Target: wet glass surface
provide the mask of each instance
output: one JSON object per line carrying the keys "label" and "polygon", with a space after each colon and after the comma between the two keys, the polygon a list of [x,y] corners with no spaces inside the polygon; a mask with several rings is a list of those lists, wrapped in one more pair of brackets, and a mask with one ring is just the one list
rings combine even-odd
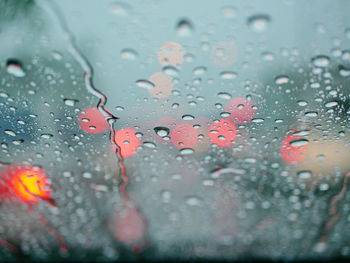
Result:
{"label": "wet glass surface", "polygon": [[350,139],[349,134],[350,96],[350,1],[198,1],[148,1],[24,0],[20,1],[0,0],[0,201],[0,261],[42,260],[115,261],[141,259],[146,260],[205,260],[218,259],[239,260],[262,259],[273,260],[350,259]]}

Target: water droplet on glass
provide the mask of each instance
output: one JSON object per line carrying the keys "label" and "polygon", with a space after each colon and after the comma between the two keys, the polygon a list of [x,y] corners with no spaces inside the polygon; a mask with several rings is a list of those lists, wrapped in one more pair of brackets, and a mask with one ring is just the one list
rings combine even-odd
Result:
{"label": "water droplet on glass", "polygon": [[228,100],[232,98],[231,94],[230,94],[226,92],[219,92],[217,95],[219,98]]}
{"label": "water droplet on glass", "polygon": [[225,71],[220,73],[220,77],[223,79],[233,79],[237,77],[237,73],[235,72],[229,71]]}
{"label": "water droplet on glass", "polygon": [[327,108],[329,108],[334,107],[338,105],[338,102],[334,101],[332,101],[325,104],[326,109]]}
{"label": "water droplet on glass", "polygon": [[8,61],[7,59],[7,72],[12,75],[16,77],[22,77],[26,76],[26,74],[23,69],[21,62],[17,60],[13,59],[9,59]]}
{"label": "water droplet on glass", "polygon": [[185,120],[191,120],[195,119],[195,117],[191,115],[187,114],[186,114],[182,116],[182,119]]}
{"label": "water droplet on glass", "polygon": [[12,130],[7,129],[3,131],[5,132],[4,133],[11,136],[16,136],[16,133]]}
{"label": "water droplet on glass", "polygon": [[156,144],[152,142],[144,142],[143,144],[145,147],[153,149],[156,148]]}
{"label": "water droplet on glass", "polygon": [[184,148],[180,150],[181,155],[189,155],[194,153],[195,151],[191,148]]}
{"label": "water droplet on glass", "polygon": [[297,102],[299,106],[303,107],[308,105],[308,102],[306,101],[301,100]]}
{"label": "water droplet on glass", "polygon": [[339,72],[340,76],[345,77],[350,77],[350,69],[348,68],[343,67],[345,66],[340,65],[339,68]]}
{"label": "water droplet on glass", "polygon": [[199,75],[204,74],[207,70],[207,68],[203,66],[200,66],[193,69],[193,74],[195,75]]}
{"label": "water droplet on glass", "polygon": [[289,77],[284,75],[280,75],[282,76],[277,76],[275,79],[275,83],[279,85],[287,84],[289,81]]}
{"label": "water droplet on glass", "polygon": [[64,101],[65,105],[73,107],[74,105],[75,107],[75,105],[78,101],[79,100],[71,99],[64,99]]}
{"label": "water droplet on glass", "polygon": [[53,135],[48,133],[44,134],[41,134],[40,136],[45,139],[49,139],[53,137]]}
{"label": "water droplet on glass", "polygon": [[256,118],[252,119],[252,122],[255,123],[263,123],[264,121],[264,119],[262,118]]}
{"label": "water droplet on glass", "polygon": [[192,23],[187,19],[182,19],[180,20],[179,20],[176,26],[176,32],[179,37],[186,37],[191,36],[194,30],[194,27]]}
{"label": "water droplet on glass", "polygon": [[329,57],[322,55],[320,55],[315,57],[311,60],[313,64],[313,65],[317,67],[327,67],[329,65],[330,61]]}
{"label": "water droplet on glass", "polygon": [[154,128],[155,133],[159,136],[162,137],[168,136],[170,132],[170,129],[166,127],[165,127],[158,126]]}
{"label": "water droplet on glass", "polygon": [[268,26],[270,22],[270,16],[265,14],[259,14],[249,17],[247,23],[250,28],[254,31],[256,32],[260,32],[265,31]]}
{"label": "water droplet on glass", "polygon": [[303,171],[301,171],[297,172],[297,176],[302,179],[307,179],[311,177],[312,176],[312,172],[307,170]]}
{"label": "water droplet on glass", "polygon": [[128,49],[124,49],[120,52],[120,56],[122,59],[131,60],[135,60],[138,56],[137,52],[135,50],[127,48]]}
{"label": "water droplet on glass", "polygon": [[318,116],[318,112],[314,111],[308,111],[310,112],[306,112],[304,115],[307,117],[309,117],[313,118]]}
{"label": "water droplet on glass", "polygon": [[309,143],[309,141],[307,139],[303,138],[298,138],[290,141],[290,145],[294,147],[298,147],[303,146]]}
{"label": "water droplet on glass", "polygon": [[169,65],[168,66],[164,66],[162,69],[163,72],[167,75],[173,77],[178,77],[179,73],[180,73],[178,69],[176,67]]}
{"label": "water droplet on glass", "polygon": [[136,85],[141,88],[150,89],[154,88],[155,86],[155,84],[147,80],[138,80],[137,82],[136,80]]}

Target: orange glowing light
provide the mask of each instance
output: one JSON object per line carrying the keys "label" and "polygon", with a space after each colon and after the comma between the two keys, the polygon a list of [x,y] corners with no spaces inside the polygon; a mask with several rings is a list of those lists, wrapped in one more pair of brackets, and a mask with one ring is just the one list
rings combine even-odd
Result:
{"label": "orange glowing light", "polygon": [[79,125],[81,129],[88,133],[96,134],[99,133],[103,133],[109,130],[109,125],[102,113],[99,111],[97,107],[92,107],[83,110],[79,117]]}
{"label": "orange glowing light", "polygon": [[290,143],[294,140],[303,138],[301,137],[303,136],[291,135],[286,137],[285,137],[282,142],[282,146],[280,148],[280,153],[283,160],[284,161],[288,163],[295,162],[301,162],[305,157],[305,153],[307,149],[307,145],[294,146]]}
{"label": "orange glowing light", "polygon": [[43,169],[35,167],[29,166],[12,165],[5,168],[1,173],[1,177],[9,189],[7,193],[10,193],[15,197],[24,202],[30,204],[38,204],[40,200],[44,200],[52,203],[51,193],[51,189],[47,188],[51,185],[47,180],[47,175],[45,174]]}
{"label": "orange glowing light", "polygon": [[170,132],[171,141],[174,145],[176,148],[181,149],[188,148],[192,148],[197,144],[198,140],[198,133],[197,129],[192,126],[191,124],[187,123],[180,123],[175,126]]}
{"label": "orange glowing light", "polygon": [[251,121],[254,117],[255,116],[257,111],[255,107],[255,103],[253,101],[245,99],[246,98],[232,98],[225,106],[225,110],[231,114],[229,118],[231,120],[235,123],[238,124],[242,124],[251,122]]}
{"label": "orange glowing light", "polygon": [[132,128],[126,128],[116,131],[115,136],[115,141],[118,146],[119,146],[121,153],[120,151],[121,156],[125,158],[133,156],[136,151],[137,151],[139,146],[140,146],[140,140],[141,139],[136,136],[136,131]]}
{"label": "orange glowing light", "polygon": [[217,122],[213,122],[210,127],[209,130],[208,134],[211,141],[216,145],[220,147],[228,147],[233,145],[233,141],[236,139],[237,131],[235,126],[231,121],[223,119],[221,119]]}

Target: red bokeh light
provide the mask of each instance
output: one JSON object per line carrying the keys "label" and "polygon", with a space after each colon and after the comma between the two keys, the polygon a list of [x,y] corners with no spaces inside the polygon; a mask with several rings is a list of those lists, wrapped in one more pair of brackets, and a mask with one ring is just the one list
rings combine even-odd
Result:
{"label": "red bokeh light", "polygon": [[231,121],[223,119],[221,119],[217,122],[213,122],[210,127],[209,130],[208,134],[211,141],[215,144],[220,147],[228,147],[233,145],[233,141],[236,139],[237,131],[235,126]]}
{"label": "red bokeh light", "polygon": [[198,140],[198,134],[199,134],[196,128],[194,128],[192,124],[186,123],[180,123],[175,126],[170,132],[171,141],[174,145],[176,148],[181,149],[188,148],[192,148],[197,144]]}
{"label": "red bokeh light", "polygon": [[53,201],[51,197],[51,189],[47,188],[51,185],[47,180],[47,175],[45,174],[43,169],[35,167],[30,166],[18,165],[11,165],[2,170],[0,175],[2,180],[3,184],[0,188],[2,197],[8,199],[12,199],[19,200],[26,203],[31,204],[38,204],[40,200],[44,200],[49,202],[49,203],[53,204]]}
{"label": "red bokeh light", "polygon": [[282,146],[280,148],[280,153],[283,160],[284,161],[288,163],[295,162],[301,162],[305,157],[305,153],[307,149],[307,145],[295,146],[291,145],[292,140],[301,139],[302,137],[303,136],[291,135],[286,137],[285,137],[282,142]]}
{"label": "red bokeh light", "polygon": [[96,134],[99,133],[103,133],[109,130],[109,125],[102,113],[96,107],[92,107],[90,108],[84,109],[79,116],[79,125],[81,129],[88,133]]}
{"label": "red bokeh light", "polygon": [[135,133],[137,132],[132,128],[125,128],[120,130],[116,131],[115,136],[115,142],[119,147],[121,152],[120,153],[123,158],[132,157],[137,150],[140,145],[140,138],[137,137]]}
{"label": "red bokeh light", "polygon": [[145,217],[144,219],[142,215],[136,206],[132,201],[128,201],[119,208],[116,212],[114,220],[115,220],[114,237],[118,240],[124,244],[133,246],[137,245],[141,245],[145,240],[145,236],[147,227]]}
{"label": "red bokeh light", "polygon": [[255,116],[257,111],[255,108],[255,104],[253,101],[242,98],[238,97],[240,98],[234,98],[227,102],[225,106],[225,110],[231,114],[228,118],[234,122],[236,124],[243,124],[251,122],[251,121]]}

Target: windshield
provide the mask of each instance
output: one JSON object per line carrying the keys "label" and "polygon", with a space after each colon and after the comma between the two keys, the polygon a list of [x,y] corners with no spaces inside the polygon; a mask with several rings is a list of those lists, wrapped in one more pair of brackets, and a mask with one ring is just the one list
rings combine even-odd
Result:
{"label": "windshield", "polygon": [[152,0],[148,1],[34,0],[0,0],[0,140],[0,261],[35,261],[69,260],[86,261],[163,260],[280,260],[289,261],[312,260],[345,260],[350,258],[350,181],[350,139],[349,134],[350,112],[350,2],[338,0],[302,1],[288,0],[248,1]]}

